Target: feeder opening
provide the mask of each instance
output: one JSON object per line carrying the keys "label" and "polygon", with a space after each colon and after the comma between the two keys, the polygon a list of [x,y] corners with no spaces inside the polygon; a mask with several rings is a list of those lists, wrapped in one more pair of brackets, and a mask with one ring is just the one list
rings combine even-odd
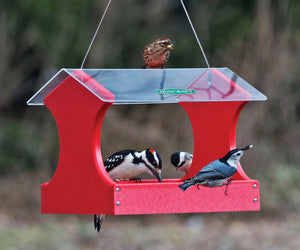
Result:
{"label": "feeder opening", "polygon": [[[104,118],[101,131],[101,147],[103,162],[113,153],[125,149],[129,149],[142,150],[148,148],[153,148],[159,153],[162,159],[162,179],[177,178],[181,178],[184,174],[176,169],[170,162],[170,155],[176,151],[186,151],[192,154],[194,149],[193,132],[190,120],[184,109],[180,105],[176,104],[155,105],[151,104],[143,104],[139,105],[114,105],[109,108]],[[141,180],[154,178],[148,174],[140,174]]]}

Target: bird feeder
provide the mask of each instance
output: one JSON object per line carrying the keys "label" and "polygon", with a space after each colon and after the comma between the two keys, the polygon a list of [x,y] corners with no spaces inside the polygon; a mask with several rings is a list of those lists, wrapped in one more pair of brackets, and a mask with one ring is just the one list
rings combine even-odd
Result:
{"label": "bird feeder", "polygon": [[[178,188],[182,181],[193,176],[208,163],[221,157],[236,147],[236,127],[239,115],[245,104],[251,101],[259,101],[266,100],[265,96],[237,75],[227,68],[186,68],[182,69],[62,69],[50,80],[28,101],[28,105],[45,105],[52,113],[55,119],[59,133],[60,151],[57,169],[51,180],[41,185],[41,213],[96,214],[112,214],[116,215],[131,214],[197,213],[202,212],[249,211],[260,210],[260,204],[259,181],[250,179],[239,165],[225,196],[225,186],[214,188],[202,187],[198,189],[196,185],[184,192]],[[177,103],[183,107],[190,119],[193,131],[194,141],[194,158],[188,174],[180,179],[163,179],[162,184],[155,180],[142,180],[140,184],[135,181],[122,181],[116,182],[110,178],[104,167],[101,153],[100,142],[101,127],[106,112],[112,104],[164,104],[167,103]]]}

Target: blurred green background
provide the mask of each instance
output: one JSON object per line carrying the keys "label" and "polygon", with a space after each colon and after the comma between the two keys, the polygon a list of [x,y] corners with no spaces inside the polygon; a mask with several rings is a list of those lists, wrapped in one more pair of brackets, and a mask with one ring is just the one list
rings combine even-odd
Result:
{"label": "blurred green background", "polygon": [[[108,1],[82,0],[0,0],[0,209],[0,249],[196,249],[296,249],[300,243],[300,166],[300,2],[296,0],[278,0],[242,1],[238,0],[184,1],[190,14],[211,66],[216,67],[228,67],[266,95],[269,101],[249,103],[241,113],[237,129],[237,147],[254,143],[254,148],[242,158],[241,163],[246,173],[252,178],[261,181],[261,212],[171,215],[109,216],[105,221],[100,236],[94,232],[91,215],[40,215],[40,185],[50,180],[55,171],[59,152],[59,142],[55,121],[46,107],[28,107],[25,102],[61,68],[79,68],[106,5]],[[174,42],[175,48],[166,67],[207,67],[183,11],[179,0],[114,0],[109,10],[85,64],[86,68],[140,68],[143,64],[142,52],[145,45],[158,38],[167,37]],[[179,150],[193,152],[193,136],[189,119],[180,106],[162,105],[112,106],[105,118],[101,137],[102,151],[104,158],[123,147],[141,149],[151,146],[159,151],[164,161],[164,178],[181,177],[169,164],[169,153]]]}

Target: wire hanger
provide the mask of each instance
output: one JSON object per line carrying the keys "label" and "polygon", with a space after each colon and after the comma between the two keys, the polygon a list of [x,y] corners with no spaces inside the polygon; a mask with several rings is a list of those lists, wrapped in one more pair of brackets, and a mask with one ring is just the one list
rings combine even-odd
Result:
{"label": "wire hanger", "polygon": [[[197,42],[199,46],[206,63],[208,70],[208,87],[211,87],[211,75],[210,66],[207,58],[205,53],[198,36],[191,20],[184,3],[183,0],[180,0],[182,6],[190,25]],[[83,60],[80,69],[82,70],[87,57],[90,50],[92,46],[98,32],[102,24],[104,18],[110,6],[112,0],[109,0],[102,16],[100,20],[94,35],[91,41]]]}

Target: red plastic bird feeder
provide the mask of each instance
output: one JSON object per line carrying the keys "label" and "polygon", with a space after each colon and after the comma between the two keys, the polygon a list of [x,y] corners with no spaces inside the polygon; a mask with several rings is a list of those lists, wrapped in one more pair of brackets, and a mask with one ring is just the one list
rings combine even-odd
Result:
{"label": "red plastic bird feeder", "polygon": [[[57,169],[52,179],[41,186],[41,213],[102,214],[142,214],[215,212],[260,210],[259,182],[246,176],[240,164],[232,182],[228,187],[228,195],[224,195],[225,186],[215,188],[201,187],[199,191],[195,185],[184,193],[178,187],[182,180],[193,176],[204,166],[214,160],[221,157],[236,146],[236,127],[239,115],[245,104],[250,101],[266,100],[265,96],[227,68],[195,68],[191,69],[97,69],[62,69],[28,101],[29,105],[46,105],[54,116],[58,128],[60,143],[60,153]],[[116,182],[111,179],[104,168],[100,145],[100,137],[102,122],[108,108],[113,104],[137,104],[139,103],[178,103],[185,109],[191,121],[194,137],[194,158],[188,174],[181,179],[163,179],[162,184],[155,180],[143,180],[140,184],[133,181],[124,181]]]}

